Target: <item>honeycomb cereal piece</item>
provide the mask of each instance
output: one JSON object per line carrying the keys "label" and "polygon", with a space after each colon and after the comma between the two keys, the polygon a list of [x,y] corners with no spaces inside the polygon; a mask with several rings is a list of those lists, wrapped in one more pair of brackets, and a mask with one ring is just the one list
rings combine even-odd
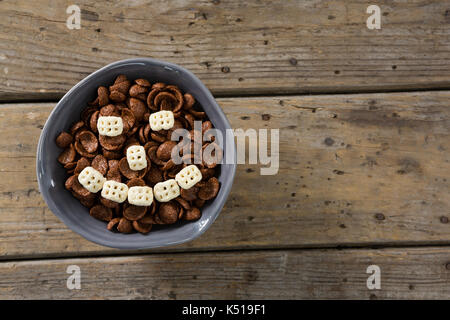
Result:
{"label": "honeycomb cereal piece", "polygon": [[104,198],[115,202],[120,203],[124,202],[127,198],[128,193],[128,189],[127,185],[113,180],[109,180],[104,183],[101,195]]}
{"label": "honeycomb cereal piece", "polygon": [[100,116],[97,121],[97,129],[100,135],[113,137],[121,135],[123,131],[123,122],[121,117],[111,116]]}
{"label": "honeycomb cereal piece", "polygon": [[160,202],[167,202],[179,196],[180,194],[180,189],[175,179],[170,179],[163,182],[158,183],[155,185],[153,190],[155,199]]}
{"label": "honeycomb cereal piece", "polygon": [[96,193],[101,190],[106,180],[101,173],[94,169],[93,167],[87,166],[82,170],[78,176],[78,180],[83,187],[92,193]]}
{"label": "honeycomb cereal piece", "polygon": [[166,130],[171,129],[174,125],[174,116],[172,111],[163,110],[163,111],[156,112],[151,114],[149,118],[150,128],[154,131]]}
{"label": "honeycomb cereal piece", "polygon": [[143,146],[137,145],[133,145],[129,147],[128,148],[126,154],[129,167],[131,170],[138,171],[143,169],[147,167],[147,163],[145,150]]}
{"label": "honeycomb cereal piece", "polygon": [[196,165],[189,165],[181,170],[177,175],[176,173],[175,179],[180,187],[184,189],[189,189],[195,185],[197,183],[202,180],[202,175],[200,171],[197,167]]}
{"label": "honeycomb cereal piece", "polygon": [[133,186],[128,189],[128,202],[133,205],[140,206],[149,206],[152,204],[153,200],[153,192],[151,188],[147,186]]}

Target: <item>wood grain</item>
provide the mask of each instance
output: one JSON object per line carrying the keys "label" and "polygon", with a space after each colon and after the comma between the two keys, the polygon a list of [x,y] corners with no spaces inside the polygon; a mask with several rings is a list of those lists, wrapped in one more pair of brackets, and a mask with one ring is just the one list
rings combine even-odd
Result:
{"label": "wood grain", "polygon": [[381,30],[369,30],[366,26],[368,2],[363,0],[349,1],[287,1],[283,0],[265,1],[254,0],[243,2],[238,0],[222,1],[170,1],[166,0],[123,2],[78,1],[81,11],[81,30],[69,30],[66,26],[68,2],[41,0],[33,1],[0,1],[0,100],[7,101],[22,99],[50,99],[60,97],[77,82],[95,70],[111,62],[132,57],[152,57],[180,64],[194,72],[215,94],[224,95],[300,93],[307,92],[348,92],[450,87],[450,27],[449,1],[387,1],[376,1],[382,11]]}
{"label": "wood grain", "polygon": [[[414,249],[356,250],[309,250],[226,252],[221,253],[171,254],[146,255],[121,257],[45,260],[0,263],[0,299],[211,299],[450,299],[450,248],[428,248]],[[381,272],[381,290],[368,290],[366,284],[368,276],[366,272],[368,265],[379,265]],[[65,284],[69,275],[65,272],[70,265],[79,266],[81,274],[81,290],[68,290]]]}
{"label": "wood grain", "polygon": [[[206,233],[196,240],[180,246],[161,249],[174,251],[187,250],[214,250],[219,249],[358,246],[365,245],[450,244],[450,195],[450,122],[450,91],[435,91],[424,93],[404,93],[243,98],[224,98],[218,100],[234,128],[258,128],[280,129],[280,166],[278,174],[273,176],[260,176],[260,165],[239,165],[233,189],[224,209],[216,222]],[[118,253],[120,252],[94,245],[67,229],[47,208],[38,191],[35,172],[35,154],[38,137],[53,104],[0,104],[0,219],[0,257],[5,258]]]}

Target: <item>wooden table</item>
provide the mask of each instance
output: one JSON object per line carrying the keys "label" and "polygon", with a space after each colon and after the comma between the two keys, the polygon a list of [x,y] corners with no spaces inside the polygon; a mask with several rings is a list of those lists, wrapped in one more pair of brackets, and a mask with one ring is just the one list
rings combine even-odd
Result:
{"label": "wooden table", "polygon": [[[0,298],[163,299],[217,298],[221,299],[262,298],[284,299],[317,298],[335,299],[450,298],[450,1],[376,1],[381,9],[381,29],[369,30],[366,25],[368,1],[344,1],[237,1],[146,1],[101,3],[91,0],[77,2],[81,9],[81,30],[69,30],[66,26],[67,1],[0,1],[0,208]],[[177,63],[193,71],[212,91],[234,128],[280,128],[280,169],[276,176],[260,176],[259,165],[239,165],[232,192],[219,218],[206,233],[194,241],[178,246],[146,251],[120,251],[95,245],[72,232],[49,211],[39,193],[35,173],[36,145],[47,116],[61,96],[76,83],[93,71],[113,61],[133,57],[152,57]],[[81,290],[69,290],[66,286],[68,265],[78,265],[81,269]],[[381,270],[381,290],[369,290],[366,284],[368,265],[378,265]]]}

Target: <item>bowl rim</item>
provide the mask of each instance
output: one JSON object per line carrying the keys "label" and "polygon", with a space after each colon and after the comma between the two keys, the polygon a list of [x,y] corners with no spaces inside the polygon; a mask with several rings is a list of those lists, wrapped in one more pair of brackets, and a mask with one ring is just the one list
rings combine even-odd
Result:
{"label": "bowl rim", "polygon": [[111,248],[133,250],[157,248],[176,245],[191,241],[197,238],[210,228],[221,212],[230,193],[234,180],[236,172],[236,145],[234,139],[227,139],[227,152],[232,152],[232,157],[227,157],[233,159],[233,163],[226,165],[231,167],[231,174],[227,174],[227,183],[221,186],[223,193],[223,201],[219,206],[216,211],[201,228],[190,236],[179,240],[170,241],[163,244],[156,244],[152,245],[151,243],[133,246],[126,244],[117,243],[100,237],[96,237],[93,233],[87,231],[77,225],[73,225],[58,208],[54,201],[49,201],[48,192],[43,186],[43,182],[40,173],[40,163],[42,163],[42,147],[44,143],[44,138],[48,130],[49,124],[56,113],[66,102],[73,93],[81,86],[99,74],[112,70],[116,67],[132,63],[133,64],[154,64],[178,70],[192,78],[196,84],[206,95],[211,102],[218,115],[225,124],[226,129],[232,129],[228,119],[210,91],[196,75],[187,69],[179,65],[173,63],[152,58],[132,58],[113,62],[94,71],[78,82],[68,91],[63,96],[49,114],[40,135],[37,147],[36,162],[36,173],[39,190],[46,204],[55,216],[60,220],[71,230],[86,239],[94,243]]}

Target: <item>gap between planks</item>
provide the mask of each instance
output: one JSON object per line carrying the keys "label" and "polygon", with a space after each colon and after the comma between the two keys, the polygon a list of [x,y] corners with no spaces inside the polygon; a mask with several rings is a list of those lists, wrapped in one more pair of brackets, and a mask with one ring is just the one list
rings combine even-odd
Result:
{"label": "gap between planks", "polygon": [[399,250],[420,249],[433,248],[450,249],[450,242],[440,243],[431,243],[421,243],[417,244],[411,243],[374,244],[350,245],[324,246],[301,246],[265,247],[236,247],[228,249],[227,248],[211,249],[187,249],[183,248],[179,249],[161,251],[149,250],[125,250],[114,253],[114,251],[102,252],[103,251],[94,252],[90,252],[86,254],[71,254],[65,255],[59,254],[55,254],[20,256],[9,256],[6,258],[0,257],[0,264],[7,263],[34,261],[51,261],[77,259],[115,258],[128,257],[148,256],[153,255],[157,256],[190,254],[194,255],[209,254],[241,253],[264,252],[285,252],[295,251],[299,252],[318,251],[349,251],[347,250],[360,251]]}
{"label": "gap between planks", "polygon": [[[365,89],[363,91],[355,90],[341,90],[309,91],[295,91],[283,93],[260,92],[254,93],[228,93],[230,94],[222,93],[215,93],[211,90],[215,99],[228,98],[279,98],[300,96],[298,97],[307,96],[321,96],[334,95],[339,96],[343,95],[374,94],[403,93],[422,93],[441,91],[450,91],[450,86],[444,86],[441,87],[437,86],[426,88],[428,87],[422,87],[407,89],[409,88],[386,88],[382,90],[374,89],[373,90]],[[58,103],[65,94],[56,93],[51,95],[39,95],[29,98],[15,98],[3,101],[0,95],[0,104],[16,104],[31,103],[29,104],[38,103]]]}

